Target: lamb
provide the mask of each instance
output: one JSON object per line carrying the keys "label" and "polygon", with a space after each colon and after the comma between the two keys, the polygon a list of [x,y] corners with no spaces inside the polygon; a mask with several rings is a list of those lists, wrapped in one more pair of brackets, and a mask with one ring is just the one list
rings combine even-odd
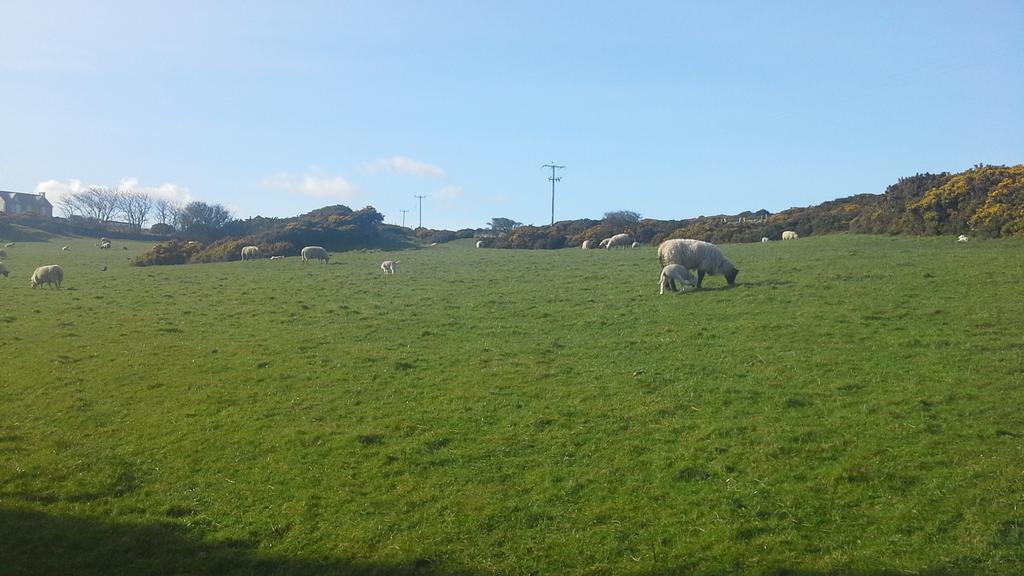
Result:
{"label": "lamb", "polygon": [[676,281],[682,284],[688,284],[692,286],[697,283],[688,269],[683,266],[676,264],[670,264],[662,268],[659,282],[660,286],[660,290],[659,294],[664,294],[666,288],[672,291],[677,291]]}
{"label": "lamb", "polygon": [[696,269],[698,273],[696,287],[701,289],[704,276],[708,273],[713,275],[721,274],[726,278],[728,285],[733,285],[739,270],[730,262],[716,245],[695,239],[673,239],[662,242],[658,248],[659,261],[663,267],[669,264],[678,264],[690,270]]}
{"label": "lamb", "polygon": [[799,237],[798,233],[794,231],[787,231],[782,232],[782,240],[787,240],[798,239]]}
{"label": "lamb", "polygon": [[960,242],[967,242],[969,241],[969,237],[967,235],[961,234],[959,236],[957,241]]}
{"label": "lamb", "polygon": [[609,248],[607,249],[616,248],[621,246],[624,248],[633,244],[633,237],[627,234],[616,234],[610,238],[606,238],[601,241],[601,248]]}
{"label": "lamb", "polygon": [[380,269],[386,274],[395,274],[399,261],[388,260],[381,263]]}
{"label": "lamb", "polygon": [[581,248],[585,250],[592,249],[593,247],[593,241],[591,240],[584,240],[582,244]]}
{"label": "lamb", "polygon": [[4,275],[2,276],[7,277],[9,276],[9,271],[5,265],[1,261],[0,264],[0,275]]}
{"label": "lamb", "polygon": [[242,261],[254,259],[259,257],[259,247],[254,245],[244,246],[241,250],[241,257]]}
{"label": "lamb", "polygon": [[315,259],[325,264],[329,263],[329,259],[330,257],[327,251],[323,247],[317,246],[306,246],[301,251],[301,257],[303,262]]}
{"label": "lamb", "polygon": [[49,265],[45,266],[41,266],[36,269],[31,277],[31,286],[34,288],[45,283],[54,286],[59,289],[64,275],[62,267],[58,265]]}
{"label": "lamb", "polygon": [[762,237],[761,240],[762,243],[766,243],[769,242],[769,238],[767,237]]}

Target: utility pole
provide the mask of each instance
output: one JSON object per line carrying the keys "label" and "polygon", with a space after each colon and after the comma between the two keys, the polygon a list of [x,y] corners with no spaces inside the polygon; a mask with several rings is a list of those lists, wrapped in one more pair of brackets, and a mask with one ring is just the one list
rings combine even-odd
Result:
{"label": "utility pole", "polygon": [[418,228],[422,228],[422,199],[426,197],[427,196],[421,195],[417,195],[415,196],[419,201],[419,224]]}
{"label": "utility pole", "polygon": [[552,162],[551,164],[546,164],[541,167],[546,168],[551,168],[552,174],[548,179],[552,182],[552,190],[551,213],[551,224],[554,225],[554,209],[555,187],[555,183],[561,180],[561,177],[556,177],[556,169],[562,169],[566,166],[557,165]]}
{"label": "utility pole", "polygon": [[405,214],[409,211],[407,210],[400,210],[400,211],[402,214],[402,226],[404,229],[405,225]]}

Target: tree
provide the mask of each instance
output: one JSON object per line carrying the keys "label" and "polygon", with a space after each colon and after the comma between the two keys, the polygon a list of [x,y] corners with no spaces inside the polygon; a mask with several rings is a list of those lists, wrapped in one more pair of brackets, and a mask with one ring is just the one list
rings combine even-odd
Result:
{"label": "tree", "polygon": [[62,208],[67,216],[81,216],[103,222],[110,221],[119,208],[120,193],[116,190],[103,186],[91,186],[87,190],[69,195],[61,201]]}
{"label": "tree", "polygon": [[163,198],[156,198],[153,202],[153,212],[156,223],[174,226],[177,224],[178,216],[183,207],[171,200]]}
{"label": "tree", "polygon": [[628,232],[636,236],[638,232],[638,228],[641,218],[640,214],[636,212],[625,210],[609,212],[604,213],[604,222],[616,233]]}
{"label": "tree", "polygon": [[492,231],[499,235],[503,234],[507,234],[523,224],[507,218],[493,218],[489,224],[488,224]]}
{"label": "tree", "polygon": [[195,236],[207,239],[217,237],[219,233],[231,219],[230,211],[218,204],[211,205],[203,202],[190,202],[181,211],[178,229],[187,236]]}
{"label": "tree", "polygon": [[144,193],[127,190],[123,190],[119,192],[118,204],[120,212],[129,226],[137,230],[142,228],[153,206],[153,201],[151,197]]}

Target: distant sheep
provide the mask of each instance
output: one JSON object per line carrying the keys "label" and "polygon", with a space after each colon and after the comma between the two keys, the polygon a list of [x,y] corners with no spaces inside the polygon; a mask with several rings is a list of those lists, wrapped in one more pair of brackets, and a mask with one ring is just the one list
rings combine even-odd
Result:
{"label": "distant sheep", "polygon": [[660,288],[659,294],[664,294],[666,288],[672,291],[677,291],[677,281],[681,284],[688,284],[692,286],[696,284],[696,282],[689,270],[683,266],[676,264],[670,264],[662,268],[659,282]]}
{"label": "distant sheep", "polygon": [[633,241],[631,247],[635,249],[637,248],[640,248],[641,244],[639,242]]}
{"label": "distant sheep", "polygon": [[601,240],[599,244],[599,248],[607,248],[611,240],[611,238],[606,238],[602,240]]}
{"label": "distant sheep", "polygon": [[325,264],[329,262],[330,257],[327,251],[323,247],[317,246],[306,246],[301,251],[301,257],[303,262],[314,259]]}
{"label": "distant sheep", "polygon": [[273,260],[279,260],[284,258],[284,256],[276,255],[274,256],[272,256],[268,259]]}
{"label": "distant sheep", "polygon": [[969,241],[969,237],[966,235],[960,234],[957,240],[959,242],[967,242]]}
{"label": "distant sheep", "polygon": [[244,246],[241,250],[241,259],[244,261],[254,259],[259,257],[259,247],[254,245]]}
{"label": "distant sheep", "polygon": [[380,269],[386,274],[395,274],[399,261],[388,260],[381,263]]}
{"label": "distant sheep", "polygon": [[484,241],[482,240],[478,240],[475,245],[477,249],[478,248],[483,248],[484,246]]}
{"label": "distant sheep", "polygon": [[593,247],[593,241],[591,240],[586,240],[582,242],[581,248],[585,250],[592,249]]}
{"label": "distant sheep", "polygon": [[41,266],[36,269],[31,277],[31,286],[34,288],[45,283],[60,289],[64,274],[62,267],[58,265],[48,265],[46,266]]}
{"label": "distant sheep", "polygon": [[730,262],[716,245],[703,241],[691,239],[673,239],[662,242],[658,249],[659,261],[663,267],[672,264],[678,264],[690,270],[697,270],[697,278],[696,287],[701,288],[704,276],[709,273],[713,275],[720,274],[725,277],[729,285],[733,285],[739,270]]}
{"label": "distant sheep", "polygon": [[769,238],[767,237],[762,237],[761,240],[762,243],[766,243],[769,242]]}
{"label": "distant sheep", "polygon": [[110,249],[111,245],[110,241],[105,239],[101,239],[101,241],[99,245],[98,245],[100,249]]}
{"label": "distant sheep", "polygon": [[606,248],[610,249],[618,247],[625,247],[630,246],[633,242],[632,237],[628,234],[622,233],[624,234],[617,234],[607,239]]}
{"label": "distant sheep", "polygon": [[799,238],[799,234],[794,231],[784,231],[782,234],[782,240],[790,240]]}
{"label": "distant sheep", "polygon": [[9,271],[5,265],[1,261],[0,264],[0,275],[7,277],[9,276]]}
{"label": "distant sheep", "polygon": [[4,244],[4,248],[10,248],[15,246],[15,242],[9,242]]}
{"label": "distant sheep", "polygon": [[64,251],[69,251],[70,249],[70,247],[66,245],[64,246],[62,246],[61,250]]}

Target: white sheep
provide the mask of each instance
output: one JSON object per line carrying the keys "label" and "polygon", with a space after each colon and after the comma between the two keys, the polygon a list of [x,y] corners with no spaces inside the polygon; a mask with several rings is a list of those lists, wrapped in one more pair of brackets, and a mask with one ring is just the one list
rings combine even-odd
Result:
{"label": "white sheep", "polygon": [[329,263],[329,259],[330,257],[327,251],[323,247],[317,246],[306,246],[301,251],[301,257],[303,262],[315,259],[323,263]]}
{"label": "white sheep", "polygon": [[395,274],[397,267],[398,261],[387,260],[387,261],[382,262],[380,267],[382,271],[386,274]]}
{"label": "white sheep", "polygon": [[244,261],[254,259],[259,257],[259,247],[254,245],[244,246],[241,250],[241,259]]}
{"label": "white sheep", "polygon": [[762,237],[761,240],[762,243],[766,243],[769,242],[769,238],[767,237]]}
{"label": "white sheep", "polygon": [[64,274],[62,267],[58,265],[48,265],[36,268],[31,278],[31,286],[34,288],[45,283],[60,289]]}
{"label": "white sheep", "polygon": [[60,249],[63,251],[69,251],[70,249],[70,247],[66,245],[65,245]]}
{"label": "white sheep", "polygon": [[607,248],[611,240],[610,236],[609,238],[602,239],[599,244],[599,248]]}
{"label": "white sheep", "polygon": [[625,247],[630,246],[633,242],[632,237],[628,234],[622,233],[624,234],[617,234],[607,239],[607,243],[604,247],[610,249],[618,247]]}
{"label": "white sheep", "polygon": [[697,278],[696,287],[701,288],[704,276],[708,273],[713,275],[721,274],[726,278],[728,285],[733,285],[739,270],[729,261],[718,247],[711,243],[693,239],[673,239],[662,242],[658,248],[659,261],[663,267],[672,264],[678,264],[690,270],[697,270]]}
{"label": "white sheep", "polygon": [[593,247],[593,241],[591,240],[586,240],[582,242],[581,248],[584,250],[592,249]]}
{"label": "white sheep", "polygon": [[483,248],[484,246],[484,241],[482,240],[478,240],[475,245],[477,249],[478,248]]}
{"label": "white sheep", "polygon": [[4,248],[10,248],[15,246],[15,242],[9,242],[4,244]]}
{"label": "white sheep", "polygon": [[0,264],[0,275],[5,276],[3,277],[8,277],[9,273],[9,271],[5,265],[1,261]]}
{"label": "white sheep", "polygon": [[100,250],[101,249],[109,249],[111,248],[111,244],[110,240],[102,239],[99,245]]}
{"label": "white sheep", "polygon": [[967,242],[969,241],[969,237],[967,235],[961,234],[959,236],[957,241],[960,242]]}
{"label": "white sheep", "polygon": [[631,247],[635,249],[637,248],[640,248],[641,244],[639,242],[633,241]]}
{"label": "white sheep", "polygon": [[279,260],[284,258],[284,257],[279,255],[275,255],[268,258],[271,260]]}
{"label": "white sheep", "polygon": [[788,230],[783,232],[781,236],[782,240],[790,240],[799,238],[799,234],[794,231]]}
{"label": "white sheep", "polygon": [[693,286],[696,282],[689,270],[683,266],[676,264],[670,264],[662,268],[659,281],[660,289],[659,294],[664,294],[666,288],[672,291],[677,291],[676,282]]}

